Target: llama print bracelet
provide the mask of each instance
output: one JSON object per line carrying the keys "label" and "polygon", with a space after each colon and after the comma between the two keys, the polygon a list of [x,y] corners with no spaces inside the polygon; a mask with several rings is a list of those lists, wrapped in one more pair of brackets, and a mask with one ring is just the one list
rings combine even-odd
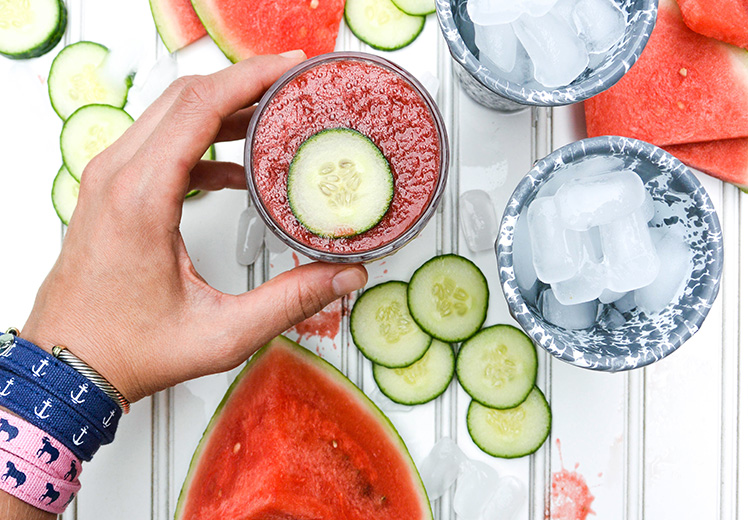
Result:
{"label": "llama print bracelet", "polygon": [[67,448],[48,433],[20,418],[0,409],[0,450],[10,453],[41,469],[46,473],[59,479],[76,482],[82,470],[81,461]]}

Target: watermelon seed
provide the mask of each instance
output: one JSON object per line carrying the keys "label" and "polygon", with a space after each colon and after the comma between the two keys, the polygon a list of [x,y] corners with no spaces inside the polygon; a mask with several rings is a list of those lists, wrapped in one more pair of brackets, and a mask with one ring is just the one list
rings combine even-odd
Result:
{"label": "watermelon seed", "polygon": [[677,104],[678,108],[682,110],[682,109],[686,108],[685,107],[684,103],[683,103],[679,101]]}
{"label": "watermelon seed", "polygon": [[679,73],[681,76],[686,77],[688,73],[687,69],[685,68],[681,68],[679,71]]}
{"label": "watermelon seed", "polygon": [[233,448],[233,452],[234,454],[238,453],[238,452],[241,448],[241,443],[236,443]]}
{"label": "watermelon seed", "polygon": [[333,439],[332,442],[332,444],[333,448],[337,448],[338,446],[338,445],[337,441]]}

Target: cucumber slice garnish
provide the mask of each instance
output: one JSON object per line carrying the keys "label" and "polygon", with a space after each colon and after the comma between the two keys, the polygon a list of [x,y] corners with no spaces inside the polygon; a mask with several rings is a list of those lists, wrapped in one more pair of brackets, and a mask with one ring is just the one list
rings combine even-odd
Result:
{"label": "cucumber slice garnish", "polygon": [[388,51],[399,49],[406,46],[416,39],[423,29],[425,22],[425,16],[412,16],[398,9],[391,0],[347,0],[344,13],[347,24],[355,36],[368,45],[376,49]]}
{"label": "cucumber slice garnish", "polygon": [[538,450],[550,433],[551,421],[551,410],[543,394],[537,387],[533,387],[526,400],[515,408],[500,410],[486,407],[476,401],[472,401],[469,406],[467,416],[467,423],[468,431],[475,444],[484,452],[495,457],[508,458],[515,458],[528,455]]}
{"label": "cucumber slice garnish", "polygon": [[68,225],[77,204],[80,186],[78,182],[70,174],[63,165],[59,170],[53,182],[52,193],[52,201],[56,212],[63,224]]}
{"label": "cucumber slice garnish", "polygon": [[64,33],[67,23],[67,12],[63,0],[4,0],[0,17],[0,54],[13,59],[26,59],[40,56],[48,52],[58,44]]}
{"label": "cucumber slice garnish", "polygon": [[465,390],[473,399],[488,407],[500,409],[512,408],[523,402],[534,387],[538,364],[536,349],[530,339],[517,328],[507,325],[496,325],[480,331],[461,345],[457,360],[457,373],[458,379]]}
{"label": "cucumber slice garnish", "polygon": [[417,361],[411,365],[401,368],[388,368],[378,365],[373,365],[373,375],[376,383],[384,394],[394,402],[409,405],[415,405],[429,402],[443,393],[449,385],[454,374],[455,356],[451,345],[434,339],[424,355]]}
{"label": "cucumber slice garnish", "polygon": [[389,208],[394,192],[394,183],[389,164],[379,148],[367,137],[357,131],[346,128],[337,128],[321,131],[307,139],[298,149],[289,167],[287,188],[290,208],[300,223],[311,232],[323,237],[338,238],[360,234],[374,227],[382,218]]}
{"label": "cucumber slice garnish", "polygon": [[133,122],[132,117],[120,108],[107,105],[88,105],[78,109],[64,123],[60,139],[61,152],[64,164],[72,176],[79,182],[84,169],[90,160],[104,150],[123,134]]}
{"label": "cucumber slice garnish", "polygon": [[445,342],[456,342],[463,341],[477,332],[485,321],[488,307],[488,285],[485,277],[475,264],[463,257],[449,254],[435,257],[425,263],[414,273],[408,288],[408,307],[415,322],[430,335]]}
{"label": "cucumber slice garnish", "polygon": [[399,281],[391,281],[370,288],[358,298],[351,312],[350,325],[352,339],[364,356],[376,364],[391,368],[405,367],[414,363],[424,355],[433,339],[421,330],[410,316],[406,299],[407,283]]}
{"label": "cucumber slice garnish", "polygon": [[130,78],[111,78],[103,70],[102,66],[110,51],[104,46],[93,42],[83,41],[66,46],[54,60],[51,67],[48,82],[49,93],[52,106],[58,115],[64,120],[80,107],[91,104],[105,104],[120,108],[124,107],[131,82]]}
{"label": "cucumber slice garnish", "polygon": [[434,13],[436,10],[436,5],[434,0],[391,0],[396,7],[407,14],[415,16],[422,16]]}

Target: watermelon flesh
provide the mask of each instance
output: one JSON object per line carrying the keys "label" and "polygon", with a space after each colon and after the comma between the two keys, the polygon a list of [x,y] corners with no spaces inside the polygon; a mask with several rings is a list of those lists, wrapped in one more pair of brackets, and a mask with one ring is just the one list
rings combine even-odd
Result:
{"label": "watermelon flesh", "polygon": [[687,165],[742,188],[748,188],[748,138],[739,138],[697,143],[692,143],[670,146],[663,148],[675,156]]}
{"label": "watermelon flesh", "polygon": [[429,502],[417,471],[402,441],[392,425],[376,406],[339,371],[317,356],[286,338],[278,337],[258,352],[233,383],[209,424],[195,453],[177,505],[176,519],[205,520],[265,520],[269,519],[302,520],[411,520],[432,519]]}
{"label": "watermelon flesh", "polygon": [[172,53],[186,46],[207,34],[192,6],[190,0],[150,0],[151,11],[159,34],[166,48]]}
{"label": "watermelon flesh", "polygon": [[301,48],[310,57],[333,51],[343,13],[345,0],[192,0],[193,6],[208,33],[218,46],[233,63],[255,55],[268,54],[276,54]]}
{"label": "watermelon flesh", "polygon": [[744,48],[748,48],[748,0],[678,0],[686,25],[696,32]]}
{"label": "watermelon flesh", "polygon": [[678,7],[674,0],[660,0],[657,23],[642,56],[626,75],[614,87],[584,102],[587,128],[589,136],[619,135],[637,138],[660,146],[693,142],[727,139],[748,136],[748,53],[744,50],[693,32],[684,23]]}

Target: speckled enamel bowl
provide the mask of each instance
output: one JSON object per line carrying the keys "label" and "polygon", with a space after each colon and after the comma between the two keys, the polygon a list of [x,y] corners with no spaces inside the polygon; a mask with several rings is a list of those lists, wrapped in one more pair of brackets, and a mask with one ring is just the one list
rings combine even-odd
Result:
{"label": "speckled enamel bowl", "polygon": [[[605,136],[578,141],[559,149],[536,163],[535,167],[521,180],[511,197],[504,212],[496,245],[501,286],[512,314],[533,341],[556,357],[577,366],[600,371],[622,371],[644,366],[663,358],[674,351],[698,330],[708,313],[719,291],[723,262],[722,234],[717,214],[705,189],[692,173],[678,160],[658,147],[635,139]],[[681,223],[686,229],[685,235],[692,251],[692,272],[680,294],[659,314],[649,316],[637,309],[624,313],[625,325],[612,329],[599,322],[589,329],[567,330],[546,322],[533,302],[525,301],[516,283],[512,257],[515,224],[522,209],[532,202],[539,188],[562,166],[592,155],[621,155],[640,176],[655,202],[656,208],[653,225]]]}
{"label": "speckled enamel bowl", "polygon": [[569,86],[554,89],[538,90],[507,81],[481,64],[476,57],[477,50],[474,44],[472,28],[459,28],[455,22],[456,13],[465,8],[467,0],[436,0],[438,21],[452,56],[457,65],[453,68],[467,94],[480,103],[491,108],[507,111],[519,110],[527,105],[546,106],[566,105],[585,100],[609,88],[619,81],[637,60],[644,48],[654,27],[657,14],[658,0],[616,0],[627,13],[629,22],[623,39],[607,55],[595,68],[589,68]]}

